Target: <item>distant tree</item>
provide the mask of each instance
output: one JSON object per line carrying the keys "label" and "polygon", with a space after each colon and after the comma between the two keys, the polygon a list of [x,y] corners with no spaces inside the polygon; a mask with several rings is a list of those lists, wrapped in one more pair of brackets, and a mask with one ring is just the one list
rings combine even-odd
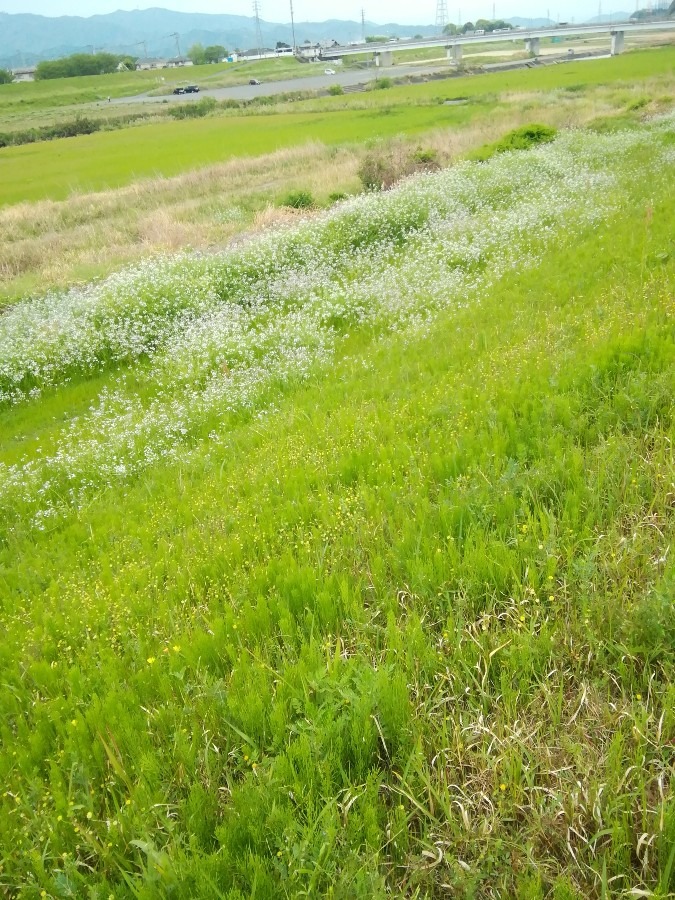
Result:
{"label": "distant tree", "polygon": [[221,45],[209,45],[204,50],[204,55],[207,63],[218,63],[227,56],[227,49]]}
{"label": "distant tree", "polygon": [[443,30],[443,34],[450,35],[457,35],[458,29],[456,25],[452,23],[448,23]]}
{"label": "distant tree", "polygon": [[135,70],[136,64],[139,58],[131,56],[125,56],[119,61],[127,70],[131,71]]}
{"label": "distant tree", "polygon": [[[419,34],[415,34],[414,36],[414,40],[423,40],[423,35]],[[675,2],[675,0],[672,1]]]}
{"label": "distant tree", "polygon": [[59,78],[104,74],[112,73],[116,71],[119,64],[126,57],[103,52],[93,54],[78,53],[61,59],[39,62],[37,66],[35,76],[36,80],[47,80]]}
{"label": "distant tree", "polygon": [[207,62],[205,49],[202,44],[198,42],[192,45],[189,49],[187,55],[192,61],[194,65],[202,65]]}
{"label": "distant tree", "polygon": [[365,37],[366,43],[381,43],[386,42],[389,38],[385,35],[371,35]]}
{"label": "distant tree", "polygon": [[461,33],[473,32],[475,30],[475,26],[472,22],[468,21],[463,25],[461,29]]}
{"label": "distant tree", "polygon": [[278,50],[285,49],[291,49],[289,44],[286,43],[281,41],[277,41],[276,45],[276,49]]}
{"label": "distant tree", "polygon": [[675,0],[672,0],[672,1],[668,9],[668,15],[675,15]]}
{"label": "distant tree", "polygon": [[13,82],[13,77],[12,73],[5,69],[0,68],[0,84],[7,84]]}
{"label": "distant tree", "polygon": [[513,26],[503,20],[489,20],[482,18],[477,20],[474,26],[474,30],[482,30],[488,33],[497,30],[510,30]]}

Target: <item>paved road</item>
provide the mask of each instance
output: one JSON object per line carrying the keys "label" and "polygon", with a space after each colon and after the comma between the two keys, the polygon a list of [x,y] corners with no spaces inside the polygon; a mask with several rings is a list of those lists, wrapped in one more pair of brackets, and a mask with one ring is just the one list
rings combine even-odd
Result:
{"label": "paved road", "polygon": [[[377,78],[387,77],[400,78],[408,76],[419,77],[429,77],[435,74],[452,75],[455,69],[446,63],[437,61],[421,65],[398,65],[386,68],[350,69],[343,71],[338,67],[335,75],[325,75],[325,69],[331,65],[325,62],[318,64],[307,64],[308,76],[269,82],[254,86],[248,84],[236,86],[211,88],[202,83],[199,94],[179,95],[153,95],[148,93],[112,100],[112,104],[125,105],[139,103],[161,103],[165,101],[182,103],[198,101],[200,97],[212,97],[218,100],[250,100],[255,98],[293,92],[328,90],[331,84],[339,84],[345,87],[369,84]],[[602,51],[578,47],[572,57],[554,50],[558,61],[574,61],[595,55]],[[525,66],[529,61],[523,60],[491,65],[484,64],[480,58],[476,58],[475,63],[483,66],[484,70]],[[186,69],[184,83],[189,84],[189,69]],[[541,62],[554,60],[542,54]],[[468,56],[468,63],[473,60]]]}
{"label": "paved road", "polygon": [[[232,99],[239,100],[250,100],[256,97],[299,91],[314,91],[327,90],[331,84],[339,84],[344,87],[370,83],[377,77],[425,76],[433,74],[439,70],[449,72],[449,67],[437,64],[422,66],[399,66],[388,68],[374,68],[342,71],[336,70],[336,75],[326,75],[324,70],[328,65],[308,64],[309,76],[265,83],[258,86],[244,85],[232,87],[209,88],[205,85],[201,85],[200,95],[152,95],[147,93],[133,97],[120,98],[112,102],[119,104],[158,102],[166,100],[184,103],[191,100],[195,101],[204,96],[212,97],[218,100]],[[187,69],[185,82],[189,84],[189,69]]]}

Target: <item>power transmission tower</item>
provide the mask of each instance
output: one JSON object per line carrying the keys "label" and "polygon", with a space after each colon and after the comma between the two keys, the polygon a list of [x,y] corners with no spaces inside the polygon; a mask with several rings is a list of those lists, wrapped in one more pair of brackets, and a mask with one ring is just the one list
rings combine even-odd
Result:
{"label": "power transmission tower", "polygon": [[260,20],[260,4],[258,0],[254,0],[253,5],[253,9],[255,18],[256,28],[256,35],[258,50],[258,55],[262,57],[262,38]]}
{"label": "power transmission tower", "polygon": [[294,13],[293,4],[292,0],[290,0],[290,10],[292,30],[292,36],[293,52],[296,53],[296,43],[294,23]]}
{"label": "power transmission tower", "polygon": [[361,14],[362,30],[362,41],[364,44],[366,40],[366,36],[365,13],[365,9],[362,8]]}
{"label": "power transmission tower", "polygon": [[436,17],[436,23],[435,21],[436,28],[442,32],[448,23],[448,12],[446,0],[437,0]]}
{"label": "power transmission tower", "polygon": [[179,33],[175,32],[170,35],[170,36],[175,38],[177,50],[177,55],[179,60],[181,58],[181,54],[179,38]]}

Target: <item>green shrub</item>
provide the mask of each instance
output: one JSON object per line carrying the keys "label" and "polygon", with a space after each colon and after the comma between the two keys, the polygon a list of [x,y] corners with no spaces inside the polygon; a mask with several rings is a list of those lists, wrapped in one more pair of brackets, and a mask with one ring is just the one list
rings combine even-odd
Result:
{"label": "green shrub", "polygon": [[[103,128],[107,123],[103,120],[95,120],[84,117],[78,116],[75,119],[51,125],[43,126],[26,130],[0,134],[0,147],[12,145],[16,146],[61,138],[95,133]],[[113,127],[121,127],[122,123]]]}
{"label": "green shrub", "polygon": [[183,104],[170,108],[169,113],[175,118],[180,119],[184,119],[204,117],[214,110],[217,105],[217,101],[211,97],[202,97],[199,101],[191,103]]}
{"label": "green shrub", "polygon": [[313,207],[315,203],[313,196],[310,191],[302,190],[290,191],[282,201],[280,205],[296,209],[305,209]]}
{"label": "green shrub", "polygon": [[413,158],[415,162],[426,165],[438,163],[438,154],[436,150],[432,148],[419,148],[413,153]]}
{"label": "green shrub", "polygon": [[374,89],[381,90],[388,89],[393,86],[393,80],[388,77],[382,77],[384,78],[377,79],[374,84]]}
{"label": "green shrub", "polygon": [[509,132],[497,142],[485,145],[469,155],[470,160],[485,161],[499,153],[520,150],[526,150],[543,143],[548,143],[554,140],[557,130],[553,127],[535,123],[523,126]]}
{"label": "green shrub", "polygon": [[358,170],[358,175],[366,191],[370,191],[386,189],[406,177],[419,172],[437,170],[440,166],[437,152],[430,148],[418,148],[413,152],[401,141],[395,141],[384,145],[377,145],[365,156]]}
{"label": "green shrub", "polygon": [[339,202],[348,198],[348,194],[342,191],[337,191],[329,194],[328,198],[330,203],[335,203]]}
{"label": "green shrub", "polygon": [[329,87],[328,92],[331,95],[336,96],[344,94],[343,86],[339,84],[333,84]]}

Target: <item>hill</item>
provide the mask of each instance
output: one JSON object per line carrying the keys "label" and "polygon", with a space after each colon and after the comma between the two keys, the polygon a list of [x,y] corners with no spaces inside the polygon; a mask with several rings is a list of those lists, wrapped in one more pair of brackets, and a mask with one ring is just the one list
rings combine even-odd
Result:
{"label": "hill", "polygon": [[606,14],[597,15],[587,20],[586,21],[590,24],[608,24],[620,22],[628,22],[631,17],[631,13],[623,11]]}
{"label": "hill", "polygon": [[[107,15],[46,17],[41,15],[0,13],[0,33],[3,37],[0,49],[0,65],[16,66],[59,57],[76,52],[89,52],[93,47],[115,53],[146,53],[141,47],[144,41],[149,55],[163,56],[176,53],[176,45],[172,33],[178,33],[182,51],[195,42],[206,44],[221,44],[229,48],[251,48],[257,42],[254,18],[248,16],[183,13],[157,8],[144,10],[118,11]],[[305,41],[334,40],[345,43],[362,38],[361,22],[330,19],[323,22],[296,22],[295,32],[298,43]],[[378,24],[366,22],[366,31],[385,35],[432,34],[437,30],[429,25],[405,26],[394,23]],[[277,41],[292,42],[292,31],[290,23],[261,22],[263,42],[272,47]]]}

